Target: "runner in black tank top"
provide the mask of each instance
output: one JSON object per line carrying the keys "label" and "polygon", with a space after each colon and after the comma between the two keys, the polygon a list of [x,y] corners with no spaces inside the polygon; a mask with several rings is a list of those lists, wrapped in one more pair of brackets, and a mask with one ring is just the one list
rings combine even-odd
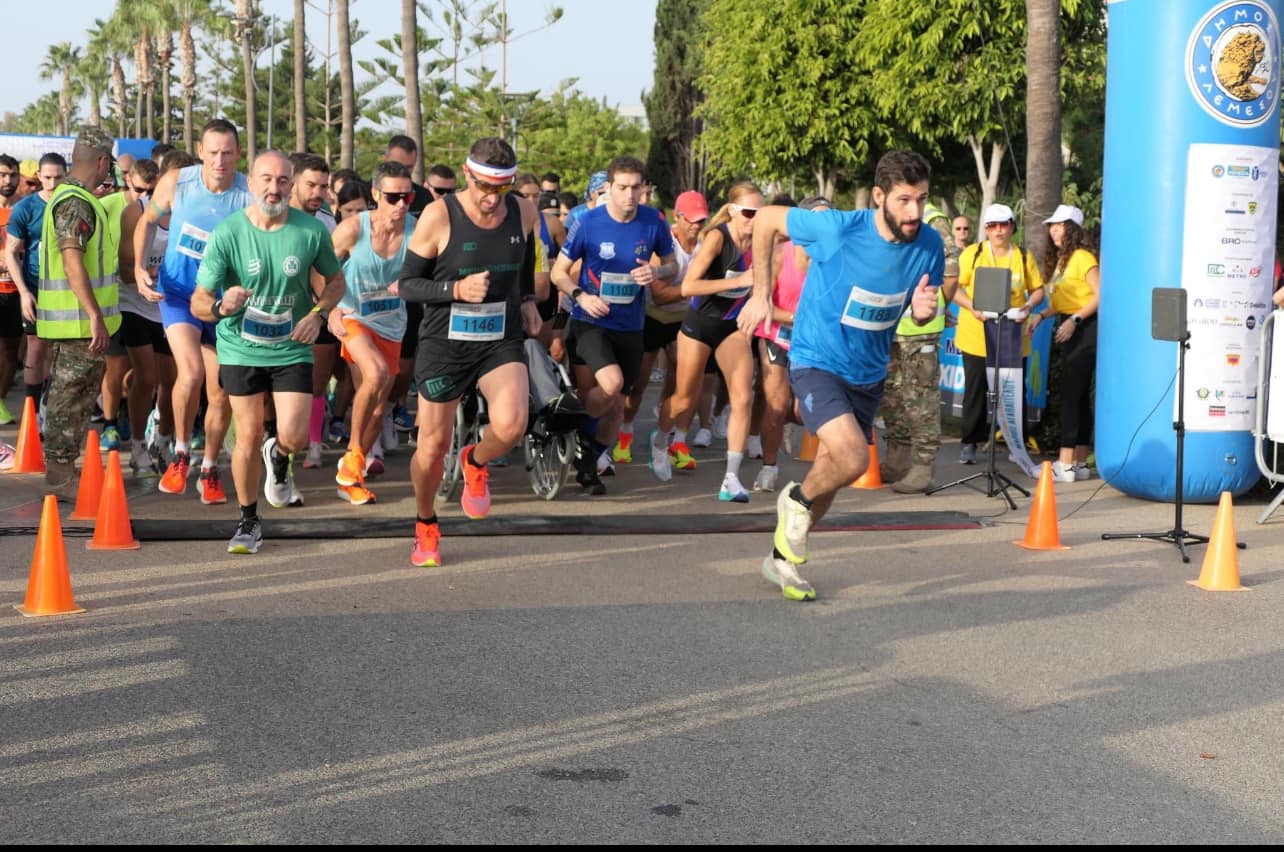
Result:
{"label": "runner in black tank top", "polygon": [[466,485],[460,502],[469,518],[484,518],[490,510],[487,463],[516,446],[527,426],[528,377],[522,345],[524,331],[534,336],[540,325],[534,289],[534,234],[539,214],[532,202],[508,195],[516,172],[516,155],[504,140],[489,137],[475,142],[463,167],[467,188],[425,208],[409,244],[399,286],[403,300],[425,304],[415,368],[415,385],[418,392],[418,442],[411,469],[418,513],[412,563],[422,567],[440,566],[439,529],[433,506],[460,397],[475,384],[487,400],[488,426],[479,444],[462,448],[460,457]]}

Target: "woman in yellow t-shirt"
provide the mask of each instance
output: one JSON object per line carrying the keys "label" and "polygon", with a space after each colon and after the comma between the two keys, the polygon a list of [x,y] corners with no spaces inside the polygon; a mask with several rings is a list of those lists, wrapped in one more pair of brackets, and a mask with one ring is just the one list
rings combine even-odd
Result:
{"label": "woman in yellow t-shirt", "polygon": [[1062,347],[1060,386],[1061,425],[1059,458],[1053,465],[1053,479],[1066,482],[1088,479],[1091,475],[1086,462],[1092,440],[1093,423],[1091,390],[1097,351],[1097,312],[1100,296],[1100,275],[1098,259],[1089,248],[1083,226],[1083,213],[1079,208],[1061,204],[1047,220],[1050,239],[1044,259],[1044,271],[1051,296],[1051,305],[1032,315],[1026,331],[1031,334],[1041,321],[1057,315],[1054,341]]}
{"label": "woman in yellow t-shirt", "polygon": [[[1016,217],[1008,205],[992,204],[986,208],[981,218],[987,239],[966,248],[959,259],[959,284],[953,301],[960,306],[955,344],[962,354],[964,366],[964,397],[962,409],[962,443],[960,461],[968,465],[977,461],[977,445],[987,443],[994,427],[988,423],[986,348],[983,316],[973,305],[973,285],[976,267],[1008,268],[1011,272],[1010,308],[1018,312],[1014,319],[1022,320],[1032,307],[1043,300],[1043,281],[1036,260],[1012,241]],[[1024,340],[1022,355],[1029,355],[1029,342]]]}

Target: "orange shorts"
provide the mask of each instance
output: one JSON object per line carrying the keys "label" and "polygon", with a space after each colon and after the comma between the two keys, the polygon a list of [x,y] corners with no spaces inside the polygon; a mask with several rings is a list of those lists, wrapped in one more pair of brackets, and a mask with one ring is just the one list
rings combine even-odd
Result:
{"label": "orange shorts", "polygon": [[357,337],[367,337],[372,341],[388,365],[390,375],[394,376],[398,374],[401,355],[401,340],[392,341],[372,331],[357,320],[349,318],[343,318],[343,324],[348,336],[341,341],[341,353],[343,358],[350,363],[354,360],[347,346],[347,340]]}

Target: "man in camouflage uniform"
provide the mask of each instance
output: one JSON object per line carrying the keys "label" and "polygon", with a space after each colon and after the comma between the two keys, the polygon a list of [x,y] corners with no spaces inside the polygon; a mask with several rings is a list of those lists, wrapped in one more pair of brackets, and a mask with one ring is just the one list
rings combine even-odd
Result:
{"label": "man in camouflage uniform", "polygon": [[37,336],[53,342],[53,358],[44,433],[47,485],[60,499],[75,500],[77,484],[73,462],[80,451],[95,400],[101,385],[109,339],[121,325],[116,280],[117,249],[103,207],[91,192],[114,170],[113,141],[101,128],[83,127],[75,141],[70,172],[65,182],[56,189],[45,210],[40,255],[40,280],[37,301]]}
{"label": "man in camouflage uniform", "polygon": [[951,301],[958,285],[959,251],[951,232],[951,221],[941,210],[929,203],[924,209],[923,222],[936,230],[944,242],[945,264],[943,285],[940,289],[937,318],[920,327],[907,315],[901,322],[892,345],[884,394],[879,411],[883,419],[884,456],[880,464],[880,477],[899,493],[923,492],[930,483],[934,464],[940,445],[939,339],[944,327],[944,309]]}

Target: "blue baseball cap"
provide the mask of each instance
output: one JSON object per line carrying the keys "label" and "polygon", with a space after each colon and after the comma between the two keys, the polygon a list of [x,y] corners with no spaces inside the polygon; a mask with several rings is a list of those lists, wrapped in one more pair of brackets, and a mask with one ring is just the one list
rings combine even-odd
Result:
{"label": "blue baseball cap", "polygon": [[593,173],[590,177],[585,195],[585,201],[589,201],[592,195],[605,189],[608,179],[608,174],[604,169]]}

